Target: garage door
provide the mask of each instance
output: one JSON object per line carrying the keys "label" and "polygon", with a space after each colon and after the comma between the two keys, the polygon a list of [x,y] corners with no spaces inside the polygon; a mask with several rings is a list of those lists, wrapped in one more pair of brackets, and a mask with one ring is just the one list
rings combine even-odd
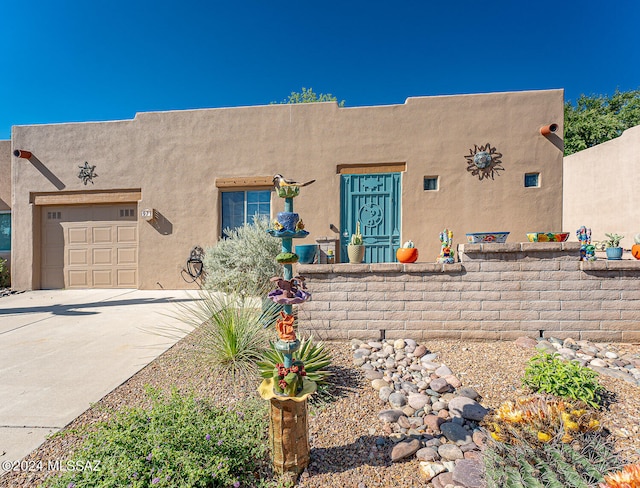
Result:
{"label": "garage door", "polygon": [[61,288],[137,288],[138,237],[137,216],[137,206],[133,204],[115,205],[65,206],[42,206],[42,216],[41,289]]}

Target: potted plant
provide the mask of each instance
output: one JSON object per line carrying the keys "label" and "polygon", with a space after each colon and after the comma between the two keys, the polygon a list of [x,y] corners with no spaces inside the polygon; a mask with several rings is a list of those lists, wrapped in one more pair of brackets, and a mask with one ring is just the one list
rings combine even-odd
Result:
{"label": "potted plant", "polygon": [[356,225],[356,230],[354,234],[352,234],[350,242],[347,247],[348,258],[350,263],[362,263],[364,257],[365,251],[365,247],[363,243],[363,239],[362,235],[360,231],[360,222],[358,221]]}
{"label": "potted plant", "polygon": [[607,258],[609,260],[620,260],[622,256],[623,250],[620,246],[620,241],[625,237],[622,235],[605,233],[606,237],[608,238],[605,242]]}
{"label": "potted plant", "polygon": [[402,247],[397,249],[396,254],[397,260],[402,263],[413,263],[417,260],[418,256],[418,251],[413,242],[410,240],[406,242]]}

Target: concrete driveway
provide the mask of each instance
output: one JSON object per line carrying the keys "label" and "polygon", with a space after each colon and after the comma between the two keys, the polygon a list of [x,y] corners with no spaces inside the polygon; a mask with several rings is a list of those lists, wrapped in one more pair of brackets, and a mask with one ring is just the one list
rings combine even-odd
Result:
{"label": "concrete driveway", "polygon": [[5,473],[6,461],[18,461],[40,445],[49,434],[59,430],[162,353],[178,341],[159,335],[164,327],[181,324],[174,316],[178,313],[178,303],[191,301],[198,294],[192,291],[117,290],[60,290],[36,291],[0,298],[0,474]]}

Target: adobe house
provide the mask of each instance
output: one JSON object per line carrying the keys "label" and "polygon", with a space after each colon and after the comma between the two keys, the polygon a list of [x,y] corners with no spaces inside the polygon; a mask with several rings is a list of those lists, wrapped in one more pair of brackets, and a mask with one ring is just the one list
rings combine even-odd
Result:
{"label": "adobe house", "polygon": [[[454,245],[465,241],[465,232],[511,231],[508,242],[525,241],[527,232],[562,230],[562,146],[563,90],[546,90],[470,95],[409,98],[401,105],[341,108],[335,102],[140,113],[132,120],[110,122],[15,126],[10,141],[13,287],[20,289],[119,287],[147,289],[192,287],[180,275],[193,247],[214,245],[225,227],[242,224],[257,213],[274,217],[284,203],[272,193],[271,180],[276,172],[298,181],[317,180],[303,190],[295,205],[311,234],[299,244],[314,243],[318,238],[335,239],[339,256],[359,220],[367,248],[366,263],[395,261],[395,249],[410,238],[420,250],[419,261],[434,262],[439,252],[438,234],[446,226],[454,232]],[[8,208],[6,184],[7,140],[0,145],[0,210]],[[540,129],[555,123],[557,131],[543,135]]]}
{"label": "adobe house", "polygon": [[0,258],[6,259],[10,263],[11,235],[11,145],[11,141],[0,141]]}

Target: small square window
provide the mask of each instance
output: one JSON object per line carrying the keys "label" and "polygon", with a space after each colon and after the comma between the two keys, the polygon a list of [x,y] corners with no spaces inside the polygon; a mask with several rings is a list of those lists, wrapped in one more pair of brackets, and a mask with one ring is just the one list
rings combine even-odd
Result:
{"label": "small square window", "polygon": [[437,191],[439,188],[439,177],[437,176],[431,176],[427,177],[424,177],[424,190],[427,191]]}
{"label": "small square window", "polygon": [[526,173],[524,179],[524,186],[527,187],[538,187],[540,186],[540,182],[539,173]]}

